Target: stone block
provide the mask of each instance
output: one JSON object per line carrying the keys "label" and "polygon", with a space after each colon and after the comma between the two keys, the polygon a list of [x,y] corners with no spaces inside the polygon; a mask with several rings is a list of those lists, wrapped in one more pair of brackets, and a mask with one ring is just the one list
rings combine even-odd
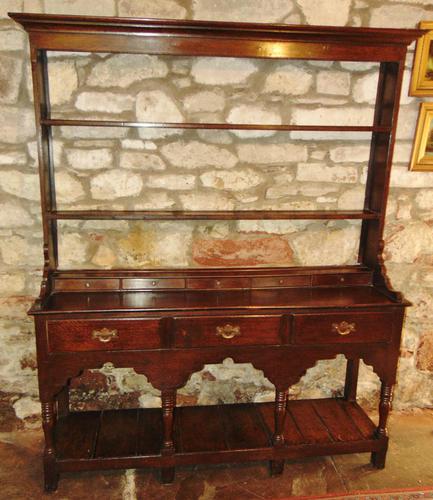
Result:
{"label": "stone block", "polygon": [[8,16],[8,12],[21,12],[23,7],[23,0],[2,0],[0,3],[0,18],[7,18]]}
{"label": "stone block", "polygon": [[225,195],[221,193],[209,192],[196,192],[180,195],[180,199],[184,210],[234,210],[234,202]]}
{"label": "stone block", "polygon": [[283,238],[279,236],[273,236],[256,239],[220,239],[216,240],[208,239],[195,239],[193,243],[193,259],[197,264],[205,266],[244,266],[289,264],[293,263],[293,253],[287,241]]}
{"label": "stone block", "polygon": [[9,55],[3,54],[0,53],[0,103],[12,104],[17,102],[22,76],[22,62],[18,59]]}
{"label": "stone block", "polygon": [[99,0],[94,2],[90,2],[87,0],[45,0],[45,12],[52,14],[82,15],[97,16],[116,16],[116,11],[115,0]]}
{"label": "stone block", "polygon": [[0,249],[2,257],[4,263],[10,266],[20,267],[27,266],[41,266],[43,262],[42,247],[42,241],[33,241],[29,238],[16,235],[13,235],[9,237],[0,239]]}
{"label": "stone block", "polygon": [[239,191],[256,187],[261,184],[264,180],[263,176],[254,170],[249,168],[239,168],[235,170],[231,170],[211,171],[203,173],[200,177],[203,186],[232,191]]}
{"label": "stone block", "polygon": [[[373,109],[368,107],[358,108],[348,106],[343,108],[339,107],[329,107],[321,106],[314,109],[304,108],[294,108],[292,115],[292,123],[300,125],[302,124],[325,125],[360,126],[367,126],[371,125],[373,118]],[[327,138],[330,140],[343,138],[341,132],[333,136],[328,133],[320,139]],[[345,135],[346,140],[358,136]],[[294,137],[299,138],[300,134],[292,134]],[[308,137],[306,134],[302,137]],[[365,136],[361,138],[365,139]]]}
{"label": "stone block", "polygon": [[368,162],[370,155],[370,145],[352,145],[350,146],[338,146],[330,150],[330,157],[333,162],[338,163],[363,163]]}
{"label": "stone block", "polygon": [[416,196],[415,200],[419,208],[426,210],[433,209],[433,189],[423,189],[419,190]]}
{"label": "stone block", "polygon": [[82,263],[87,261],[88,241],[81,235],[77,233],[69,233],[61,232],[59,236],[59,266],[64,269],[78,267],[82,267]]}
{"label": "stone block", "polygon": [[144,183],[147,187],[163,189],[174,190],[189,190],[193,188],[195,184],[195,176],[187,174],[166,174],[158,175],[149,175]]}
{"label": "stone block", "polygon": [[139,121],[148,122],[183,122],[184,120],[182,115],[173,99],[164,92],[160,90],[151,90],[138,93],[136,104],[136,116]]}
{"label": "stone block", "polygon": [[9,273],[0,273],[0,295],[9,297],[10,296],[21,294],[24,290],[25,286],[25,275],[21,272],[16,271]]}
{"label": "stone block", "polygon": [[116,87],[127,88],[133,83],[142,81],[151,78],[162,78],[166,76],[168,72],[168,68],[166,63],[157,57],[144,54],[119,54],[110,57],[101,61],[94,65],[87,79],[87,84],[91,86],[104,87]]}
{"label": "stone block", "polygon": [[7,144],[22,144],[35,135],[35,125],[33,112],[29,109],[20,107],[6,106],[0,106],[0,131],[1,141]]}
{"label": "stone block", "polygon": [[182,19],[187,16],[187,12],[185,8],[180,5],[177,1],[171,0],[159,0],[156,2],[153,0],[120,0],[118,7],[119,11],[119,16],[132,17],[142,17],[166,19],[174,18],[178,19]]}
{"label": "stone block", "polygon": [[424,9],[410,5],[398,4],[400,5],[392,5],[386,4],[369,10],[371,11],[369,26],[374,27],[410,28],[415,28],[418,23],[425,18],[426,14]]}
{"label": "stone block", "polygon": [[407,166],[402,167],[398,166],[393,166],[391,173],[391,187],[408,188],[424,188],[433,187],[433,172],[414,172],[408,170]]}
{"label": "stone block", "polygon": [[68,139],[111,139],[124,138],[128,133],[128,128],[112,127],[71,127],[60,127],[61,134],[63,138]]}
{"label": "stone block", "polygon": [[[70,102],[74,93],[78,88],[78,77],[74,61],[55,61],[53,62],[49,62],[49,77],[50,101],[52,105],[58,105]],[[85,100],[85,97],[81,98]]]}
{"label": "stone block", "polygon": [[113,156],[111,150],[107,148],[89,149],[82,149],[72,148],[66,150],[66,155],[69,165],[73,168],[79,170],[93,170],[97,169],[108,168],[113,165]]}
{"label": "stone block", "polygon": [[256,164],[265,164],[269,165],[284,164],[292,162],[306,161],[308,156],[307,146],[295,143],[281,144],[245,144],[239,144],[236,146],[238,155],[241,162]]}
{"label": "stone block", "polygon": [[141,152],[131,151],[122,151],[120,155],[120,161],[119,163],[121,168],[132,169],[139,169],[143,171],[149,170],[153,170],[157,171],[161,170],[165,170],[166,166],[164,162],[159,155],[139,151]]}
{"label": "stone block", "polygon": [[195,59],[192,65],[191,74],[196,83],[208,85],[233,85],[245,83],[247,79],[258,71],[258,67],[253,61],[246,59],[204,57]]}
{"label": "stone block", "polygon": [[293,7],[293,0],[220,0],[216,2],[213,0],[193,0],[193,14],[195,19],[218,20],[224,21],[255,22],[275,22],[280,21],[292,11]]}
{"label": "stone block", "polygon": [[116,198],[132,196],[136,196],[142,191],[143,183],[141,176],[126,170],[113,169],[109,171],[101,173],[92,178],[90,182],[90,186],[92,197],[93,199],[102,200],[111,200],[112,198]]}
{"label": "stone block", "polygon": [[19,171],[14,170],[10,171],[3,171],[0,177],[0,187],[3,191],[13,195],[19,198],[36,201],[40,199],[39,180],[39,176],[32,174],[25,174]]}
{"label": "stone block", "polygon": [[75,104],[76,108],[82,111],[91,111],[103,113],[120,113],[132,110],[134,105],[134,100],[132,96],[108,92],[94,92],[86,91],[79,94]]}
{"label": "stone block", "polygon": [[[258,105],[241,104],[232,108],[229,113],[227,119],[227,123],[243,124],[280,125],[282,121],[280,114],[270,109],[265,109],[265,107]],[[276,133],[272,131],[250,131],[238,130],[233,132],[233,134],[241,138],[250,139],[260,137],[269,137]]]}
{"label": "stone block", "polygon": [[183,101],[184,108],[187,112],[191,113],[210,112],[215,112],[223,110],[225,106],[225,98],[222,94],[210,91],[202,91],[197,93],[191,94],[185,97]]}
{"label": "stone block", "polygon": [[413,263],[424,254],[431,254],[433,246],[433,228],[426,223],[421,221],[415,221],[389,229],[389,233],[385,239],[385,247],[384,254],[387,259],[393,262],[402,263]]}
{"label": "stone block", "polygon": [[22,206],[17,203],[13,202],[6,202],[0,204],[0,228],[12,228],[30,226],[33,224],[32,218],[28,211]]}
{"label": "stone block", "polygon": [[313,83],[313,75],[307,71],[306,72],[305,66],[295,63],[285,63],[280,65],[266,76],[265,84],[263,89],[265,93],[273,93],[273,92],[284,95],[302,95],[307,93],[310,89]]}
{"label": "stone block", "polygon": [[163,156],[173,165],[177,167],[189,169],[194,169],[206,167],[223,168],[231,168],[235,166],[238,160],[236,156],[228,150],[214,145],[211,145],[196,141],[187,142],[183,141],[178,141],[166,144],[161,149]]}
{"label": "stone block", "polygon": [[362,185],[348,190],[343,192],[338,199],[338,210],[362,210],[364,206],[365,194],[365,189]]}
{"label": "stone block", "polygon": [[349,95],[350,91],[350,84],[351,80],[349,72],[333,71],[320,71],[317,76],[317,81],[316,85],[318,93],[337,95]]}
{"label": "stone block", "polygon": [[7,165],[12,166],[25,165],[27,161],[27,159],[26,154],[20,151],[9,151],[5,152],[0,152],[0,165]]}
{"label": "stone block", "polygon": [[332,229],[324,227],[312,227],[307,231],[293,237],[291,243],[297,263],[304,266],[338,265],[353,264],[357,261],[357,256],[359,232],[358,228],[354,226],[350,226],[343,228]]}
{"label": "stone block", "polygon": [[61,172],[56,173],[56,185],[57,201],[61,203],[72,203],[78,200],[84,196],[84,189],[79,179],[69,173],[64,171],[59,171]]}
{"label": "stone block", "polygon": [[0,41],[1,39],[0,48],[1,51],[10,51],[23,50],[25,43],[25,39],[23,31],[13,30],[4,30],[0,32]]}
{"label": "stone block", "polygon": [[353,90],[353,97],[356,102],[363,103],[375,104],[378,82],[378,75],[375,73],[372,74],[369,74],[358,79],[355,84]]}
{"label": "stone block", "polygon": [[355,183],[358,179],[358,171],[356,167],[344,166],[329,166],[325,164],[300,163],[298,166],[296,179],[300,181],[325,182],[346,183]]}
{"label": "stone block", "polygon": [[351,3],[351,0],[334,0],[331,2],[324,2],[320,0],[298,0],[298,3],[305,17],[307,24],[318,25],[346,25],[348,22]]}

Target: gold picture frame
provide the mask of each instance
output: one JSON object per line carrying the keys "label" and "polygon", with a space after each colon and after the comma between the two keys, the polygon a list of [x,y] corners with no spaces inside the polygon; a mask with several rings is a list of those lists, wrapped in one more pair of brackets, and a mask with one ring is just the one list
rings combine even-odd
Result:
{"label": "gold picture frame", "polygon": [[420,106],[420,110],[417,124],[415,140],[411,159],[410,170],[415,171],[433,171],[433,102],[423,102]]}
{"label": "gold picture frame", "polygon": [[417,41],[410,88],[410,95],[415,96],[433,96],[433,21],[423,21],[418,25],[422,29],[429,30],[426,34]]}

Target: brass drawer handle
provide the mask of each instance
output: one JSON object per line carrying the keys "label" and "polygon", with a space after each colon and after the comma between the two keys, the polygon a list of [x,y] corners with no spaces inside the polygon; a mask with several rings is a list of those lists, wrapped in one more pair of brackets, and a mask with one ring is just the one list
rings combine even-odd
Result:
{"label": "brass drawer handle", "polygon": [[234,326],[230,324],[227,324],[223,326],[218,326],[216,329],[216,335],[221,337],[225,339],[231,339],[235,337],[236,336],[240,336],[241,334],[241,330],[239,326]]}
{"label": "brass drawer handle", "polygon": [[344,336],[356,331],[356,324],[354,323],[348,323],[347,321],[343,321],[339,323],[333,323],[332,326],[332,330],[339,334],[340,335]]}
{"label": "brass drawer handle", "polygon": [[118,338],[118,331],[115,329],[102,328],[101,330],[93,330],[92,333],[92,339],[97,340],[98,340],[103,343],[107,343],[114,339]]}

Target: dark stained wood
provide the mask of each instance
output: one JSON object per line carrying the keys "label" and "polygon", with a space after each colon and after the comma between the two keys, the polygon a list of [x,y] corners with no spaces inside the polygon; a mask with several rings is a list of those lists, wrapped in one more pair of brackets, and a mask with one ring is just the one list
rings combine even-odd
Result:
{"label": "dark stained wood", "polygon": [[[371,452],[374,466],[384,467],[388,443],[387,422],[395,380],[404,310],[409,303],[389,285],[383,263],[383,231],[404,64],[408,44],[424,33],[420,30],[330,27],[45,15],[18,13],[10,15],[27,30],[30,42],[41,192],[44,265],[40,295],[30,311],[35,317],[39,383],[45,444],[44,459],[45,490],[56,490],[59,472],[145,466],[159,467],[163,483],[173,481],[176,464],[217,463],[270,459],[272,474],[281,473],[285,459],[337,453]],[[106,127],[329,132],[364,132],[372,135],[364,209],[336,211],[253,210],[249,211],[85,210],[57,211],[55,194],[52,128],[60,126]],[[380,62],[374,122],[368,126],[265,124],[138,122],[87,119],[72,120],[54,117],[50,109],[47,50],[116,53],[122,52],[188,56],[246,57],[281,60],[300,59]],[[290,219],[335,220],[350,219],[362,221],[358,266],[277,267],[269,268],[58,270],[57,223],[61,220],[279,220]],[[149,409],[75,413],[68,412],[67,395],[70,380],[86,369],[97,368],[109,361],[143,374],[162,392],[162,409]],[[276,403],[176,408],[176,390],[207,363],[220,363],[228,357],[241,364],[251,362],[276,386]],[[348,360],[344,399],[286,401],[287,391],[320,359],[331,359],[343,353]],[[378,428],[355,402],[359,359],[372,366],[382,383]]]}
{"label": "dark stained wood", "polygon": [[363,437],[361,433],[356,426],[347,416],[343,409],[333,401],[329,400],[326,400],[319,403],[317,401],[313,403],[314,408],[324,424],[327,428],[329,433],[334,441],[357,441],[362,439]]}
{"label": "dark stained wood", "polygon": [[148,409],[143,409],[138,411],[138,426],[136,439],[137,441],[137,455],[141,456],[154,455],[159,455],[161,450],[162,442],[163,423],[162,422],[162,411],[158,408],[152,408]]}
{"label": "dark stained wood", "polygon": [[162,122],[132,122],[116,120],[96,120],[62,119],[43,119],[40,124],[50,126],[78,126],[101,127],[142,128],[194,129],[225,130],[247,130],[294,131],[353,132],[390,132],[392,127],[376,126],[349,126],[335,125],[329,126],[323,125],[319,126],[311,125],[276,125],[221,123],[208,123],[200,122],[194,123],[176,122],[172,123]]}
{"label": "dark stained wood", "polygon": [[133,456],[137,454],[138,415],[138,410],[108,410],[101,412],[100,422],[94,456],[98,458],[118,456]]}
{"label": "dark stained wood", "polygon": [[270,446],[271,442],[268,437],[268,433],[257,410],[256,405],[249,404],[243,405],[231,405],[219,406],[223,423],[225,435],[225,440],[229,448],[233,450],[238,449],[253,448],[264,448]]}
{"label": "dark stained wood", "polygon": [[63,418],[60,418],[56,427],[56,449],[59,459],[86,459],[93,458],[95,452],[96,440],[100,422],[100,412],[93,411],[91,412],[73,412]]}
{"label": "dark stained wood", "polygon": [[370,439],[373,437],[375,430],[374,424],[371,420],[355,401],[348,404],[342,400],[337,400],[341,407],[347,415],[349,415],[352,420],[361,434],[365,439]]}
{"label": "dark stained wood", "polygon": [[293,338],[295,343],[305,343],[318,344],[384,342],[390,340],[392,333],[392,325],[393,317],[392,313],[380,312],[357,313],[347,312],[343,313],[329,314],[297,314],[294,319]]}
{"label": "dark stained wood", "polygon": [[138,320],[132,319],[104,320],[77,320],[53,320],[47,322],[47,334],[48,352],[73,352],[99,350],[118,350],[156,348],[161,347],[160,330],[160,319],[142,319]]}
{"label": "dark stained wood", "polygon": [[199,406],[195,407],[181,407],[176,409],[176,423],[177,429],[176,450],[179,453],[210,452],[227,450],[227,446],[225,441],[224,426],[220,411],[212,406]]}
{"label": "dark stained wood", "polygon": [[333,211],[329,210],[321,211],[293,211],[271,210],[215,211],[178,211],[156,210],[138,211],[82,210],[76,211],[71,210],[67,211],[54,211],[47,213],[47,218],[51,220],[65,220],[69,219],[76,220],[86,219],[95,220],[262,220],[282,220],[286,219],[315,220],[337,220],[346,219],[351,220],[378,219],[379,214],[368,210],[360,211],[355,210],[351,211]]}

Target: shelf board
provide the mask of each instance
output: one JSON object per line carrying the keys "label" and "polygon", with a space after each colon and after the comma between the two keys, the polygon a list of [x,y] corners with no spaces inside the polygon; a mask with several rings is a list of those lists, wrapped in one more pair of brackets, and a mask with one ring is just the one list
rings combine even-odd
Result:
{"label": "shelf board", "polygon": [[385,126],[372,126],[312,125],[286,125],[270,124],[266,125],[260,124],[220,123],[193,123],[183,122],[179,123],[159,122],[142,122],[111,120],[92,120],[70,119],[42,119],[40,123],[46,126],[77,126],[100,127],[160,128],[175,129],[206,129],[229,130],[244,130],[283,131],[299,131],[346,132],[391,132],[391,127]]}
{"label": "shelf board", "polygon": [[362,219],[360,220],[373,219],[377,219],[381,216],[373,211],[368,210],[356,211],[278,211],[251,210],[237,211],[168,211],[164,210],[160,211],[155,210],[143,211],[87,210],[70,210],[66,211],[59,211],[47,212],[46,216],[50,219],[63,220],[166,220],[297,220],[333,220]]}
{"label": "shelf board", "polygon": [[[56,428],[57,455],[62,469],[67,470],[69,465],[80,463],[80,469],[92,468],[92,462],[105,462],[106,467],[121,467],[125,465],[121,460],[135,458],[137,462],[129,461],[128,464],[138,466],[155,465],[167,459],[160,454],[162,439],[162,409],[136,409],[84,412],[75,412],[59,419]],[[275,451],[272,445],[272,438],[274,431],[274,403],[250,403],[209,406],[179,407],[175,409],[174,437],[175,451],[173,459],[176,464],[191,464],[199,462],[205,456],[213,455],[213,463],[225,462],[230,455],[240,460],[261,458],[273,458]],[[357,403],[339,399],[289,400],[284,427],[285,444],[277,453],[282,457],[310,456],[316,454],[345,453],[349,450],[362,451],[373,451],[378,442],[374,437],[375,425]],[[202,430],[197,434],[197,427]]]}

